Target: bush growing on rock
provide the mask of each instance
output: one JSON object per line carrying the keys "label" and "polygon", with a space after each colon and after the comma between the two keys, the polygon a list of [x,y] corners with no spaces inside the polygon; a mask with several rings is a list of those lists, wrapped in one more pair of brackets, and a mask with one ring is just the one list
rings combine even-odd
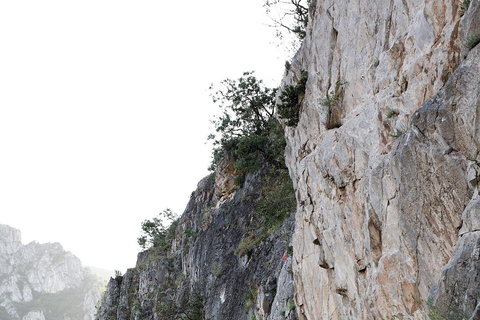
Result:
{"label": "bush growing on rock", "polygon": [[152,247],[161,247],[165,248],[169,246],[170,242],[173,237],[173,233],[175,229],[177,218],[177,214],[172,211],[171,209],[167,208],[151,220],[144,220],[141,225],[142,234],[137,240],[138,244],[144,249]]}
{"label": "bush growing on rock", "polygon": [[470,50],[474,48],[474,47],[480,43],[480,33],[473,35],[469,38],[467,40],[465,44],[466,47]]}
{"label": "bush growing on rock", "polygon": [[269,88],[264,85],[262,80],[258,80],[251,72],[246,72],[237,80],[227,79],[221,82],[221,89],[217,90],[212,96],[213,101],[219,105],[223,113],[214,120],[215,132],[209,135],[209,139],[213,140],[214,148],[212,166],[212,171],[225,154],[224,150],[233,156],[235,169],[238,175],[237,184],[242,185],[246,173],[253,173],[260,169],[263,165],[268,164],[277,167],[284,167],[283,155],[285,144],[282,128],[275,118],[275,101],[276,89]]}
{"label": "bush growing on rock", "polygon": [[[262,190],[255,206],[256,215],[254,224],[245,229],[246,233],[235,251],[235,255],[248,255],[252,249],[266,239],[296,208],[296,201],[292,183],[289,176],[284,160],[285,141],[283,129],[275,116],[275,103],[276,89],[268,88],[250,72],[246,72],[237,80],[226,79],[221,83],[222,87],[212,95],[214,102],[219,103],[223,113],[214,122],[216,133],[210,135],[209,139],[214,140],[214,152],[212,170],[226,154],[233,156],[235,170],[238,175],[236,183],[241,188],[247,173],[254,173],[264,169],[263,181],[258,187]],[[298,118],[298,108],[299,94],[303,94],[306,81],[306,73],[302,73],[302,78],[299,83],[292,87],[297,118]],[[282,92],[281,96],[290,95]],[[279,111],[279,116],[285,115]]]}
{"label": "bush growing on rock", "polygon": [[282,103],[278,105],[278,111],[279,117],[285,121],[285,125],[292,127],[296,127],[299,121],[300,110],[305,92],[307,79],[308,79],[308,73],[303,70],[300,77],[299,81],[294,85],[286,85],[283,91],[281,92],[279,97]]}

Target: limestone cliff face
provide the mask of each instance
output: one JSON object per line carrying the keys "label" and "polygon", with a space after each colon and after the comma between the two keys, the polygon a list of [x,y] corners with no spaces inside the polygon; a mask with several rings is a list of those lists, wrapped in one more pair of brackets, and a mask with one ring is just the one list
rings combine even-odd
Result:
{"label": "limestone cliff face", "polygon": [[463,16],[459,12],[460,0],[425,1],[421,0],[356,1],[311,0],[307,35],[284,78],[284,84],[295,84],[303,69],[309,73],[298,126],[286,128],[287,147],[286,159],[296,190],[298,206],[293,244],[294,259],[295,299],[300,319],[379,319],[391,317],[424,319],[435,314],[448,319],[455,312],[470,316],[479,308],[479,228],[477,179],[478,173],[480,90],[479,46],[467,48],[464,42],[480,32],[480,1],[473,0]]}
{"label": "limestone cliff face", "polygon": [[101,284],[87,269],[82,267],[80,260],[71,253],[64,250],[60,244],[56,243],[41,244],[33,242],[22,246],[20,231],[5,225],[0,225],[0,319],[40,320],[49,319],[80,319],[89,320],[93,319],[100,297]]}
{"label": "limestone cliff face", "polygon": [[284,128],[287,144],[285,156],[295,188],[297,203],[293,240],[293,258],[288,249],[293,220],[286,220],[283,226],[247,252],[235,255],[243,240],[249,239],[256,216],[254,200],[261,198],[260,175],[249,176],[244,186],[235,191],[235,171],[230,162],[221,164],[223,174],[217,175],[215,184],[209,177],[200,182],[176,228],[172,244],[167,250],[153,249],[139,254],[137,267],[111,281],[97,319],[171,319],[181,314],[191,319],[351,319],[480,319],[480,198],[478,188],[480,168],[480,47],[470,40],[480,37],[480,0],[472,0],[465,10],[460,8],[468,2],[457,0],[357,0],[353,1],[311,0],[306,38],[285,74],[282,85],[293,85],[300,80],[304,70],[308,75],[305,92],[300,95],[299,125]]}
{"label": "limestone cliff face", "polygon": [[[254,241],[254,235],[261,222],[257,215],[257,201],[262,196],[265,174],[261,172],[248,176],[242,188],[233,189],[233,171],[229,163],[221,163],[215,177],[209,176],[199,182],[197,190],[193,193],[184,213],[172,228],[174,234],[170,246],[154,248],[139,253],[136,267],[128,270],[125,275],[110,280],[97,316],[98,320],[117,319],[156,319],[245,319],[296,319],[293,300],[293,276],[291,270],[291,253],[289,249],[293,227],[293,215],[261,242],[248,246],[249,241]],[[245,249],[239,250],[243,244]]]}

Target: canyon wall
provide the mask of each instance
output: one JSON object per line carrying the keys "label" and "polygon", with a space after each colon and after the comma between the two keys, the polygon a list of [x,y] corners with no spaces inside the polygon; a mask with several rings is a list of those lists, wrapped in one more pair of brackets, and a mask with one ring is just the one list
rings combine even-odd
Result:
{"label": "canyon wall", "polygon": [[280,91],[299,82],[304,74],[308,75],[304,92],[298,94],[298,123],[283,121],[287,143],[285,158],[294,187],[297,204],[296,213],[264,236],[258,203],[265,197],[265,170],[249,175],[241,187],[235,185],[233,163],[221,164],[215,175],[201,180],[185,211],[170,231],[168,246],[148,249],[138,255],[137,266],[111,280],[99,311],[97,319],[297,319],[480,319],[480,199],[478,189],[480,166],[480,23],[480,1],[438,0],[351,0],[347,1],[311,0],[306,35],[300,48],[287,67]]}
{"label": "canyon wall", "polygon": [[288,319],[297,319],[293,299],[293,276],[291,268],[291,238],[294,222],[293,211],[280,225],[262,228],[267,222],[259,217],[259,203],[269,189],[268,174],[265,170],[249,175],[241,187],[235,186],[233,165],[227,161],[216,172],[200,181],[183,214],[170,228],[164,245],[154,246],[138,254],[136,267],[110,280],[96,319],[103,320],[118,319],[142,320],[175,319],[263,319],[267,320]]}
{"label": "canyon wall", "polygon": [[479,49],[470,42],[480,33],[480,1],[472,1],[465,13],[460,9],[461,1],[445,0],[432,1],[404,0],[375,1],[367,0],[345,1],[317,0],[310,3],[307,36],[284,76],[284,85],[297,83],[302,70],[309,72],[298,125],[286,128],[286,161],[295,186],[298,206],[293,244],[293,267],[297,310],[301,319],[381,319],[390,317],[422,319],[436,315],[449,319],[454,312],[472,315],[478,304],[478,194],[477,187],[478,171],[480,86]]}

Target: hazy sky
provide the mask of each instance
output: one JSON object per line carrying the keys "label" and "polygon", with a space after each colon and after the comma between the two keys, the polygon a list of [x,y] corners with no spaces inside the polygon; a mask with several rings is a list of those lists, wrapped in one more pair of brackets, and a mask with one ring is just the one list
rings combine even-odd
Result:
{"label": "hazy sky", "polygon": [[22,230],[23,242],[58,242],[79,257],[85,265],[122,270],[134,266],[139,248],[135,239],[140,235],[140,223],[168,207],[181,214],[198,181],[208,173],[211,146],[205,144],[211,125],[209,121],[217,109],[210,99],[209,85],[227,78],[238,78],[243,71],[253,70],[272,87],[280,83],[286,55],[273,44],[273,30],[263,24],[267,21],[261,0],[189,0],[177,1],[123,0],[41,1],[0,1],[0,222]]}

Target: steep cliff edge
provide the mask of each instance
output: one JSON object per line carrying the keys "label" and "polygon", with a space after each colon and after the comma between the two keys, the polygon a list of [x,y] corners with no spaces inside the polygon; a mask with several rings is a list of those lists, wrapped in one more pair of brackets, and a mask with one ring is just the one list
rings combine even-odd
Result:
{"label": "steep cliff edge", "polygon": [[[261,241],[256,241],[259,225],[256,202],[262,198],[262,174],[249,175],[243,187],[236,190],[231,176],[223,175],[201,180],[175,230],[169,250],[154,248],[139,254],[137,267],[111,281],[97,319],[295,319],[476,319],[480,319],[480,218],[478,185],[480,168],[480,47],[480,1],[362,0],[351,1],[311,0],[305,39],[286,71],[281,90],[299,83],[307,76],[304,90],[296,98],[292,120],[283,122],[287,144],[285,158],[295,188],[297,204],[294,229],[292,217]],[[293,228],[293,258],[288,247]],[[234,172],[230,165],[223,172]]]}
{"label": "steep cliff edge", "polygon": [[92,320],[99,302],[103,285],[88,269],[82,267],[80,260],[71,253],[64,250],[60,244],[56,243],[41,244],[33,242],[26,245],[22,245],[20,231],[5,225],[0,225],[0,319],[11,320],[21,319],[28,320],[65,319]]}
{"label": "steep cliff edge", "polygon": [[308,75],[298,126],[286,127],[287,146],[286,159],[296,190],[298,206],[293,244],[294,259],[295,299],[300,319],[379,319],[391,317],[425,319],[428,315],[451,319],[453,313],[469,315],[479,309],[478,276],[478,176],[480,71],[479,48],[467,43],[480,33],[479,1],[472,1],[463,16],[459,12],[460,1],[446,0],[432,1],[319,1],[311,1],[306,37],[284,78],[284,85],[297,82],[303,69]]}
{"label": "steep cliff edge", "polygon": [[[265,198],[270,186],[269,171],[265,169],[247,177],[242,187],[234,189],[232,164],[228,162],[217,171],[216,176],[212,175],[199,182],[197,190],[193,193],[184,213],[171,229],[173,233],[171,244],[167,248],[153,247],[139,254],[136,267],[128,270],[125,274],[110,281],[96,319],[240,319],[296,319],[293,300],[293,276],[291,270],[291,252],[289,248],[293,229],[293,214],[280,225],[268,230],[261,227],[267,222],[259,218],[259,199]],[[293,190],[288,179],[293,202]],[[277,181],[278,177],[273,177],[273,181]]]}

